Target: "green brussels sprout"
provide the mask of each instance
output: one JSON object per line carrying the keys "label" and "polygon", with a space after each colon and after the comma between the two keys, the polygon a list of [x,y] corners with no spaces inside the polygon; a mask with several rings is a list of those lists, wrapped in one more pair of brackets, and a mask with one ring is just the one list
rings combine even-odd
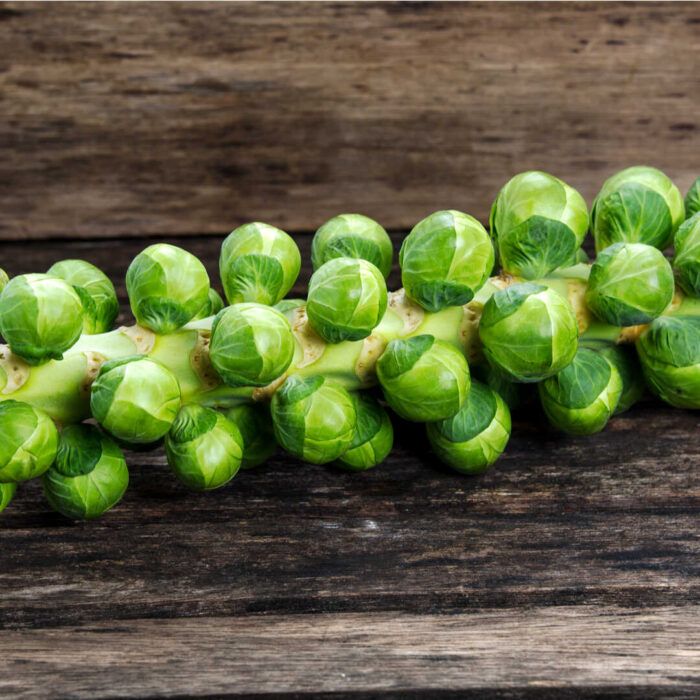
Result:
{"label": "green brussels sprout", "polygon": [[388,414],[372,397],[359,392],[351,393],[357,417],[355,432],[349,447],[337,460],[336,466],[347,471],[363,471],[373,467],[385,460],[393,445],[393,427]]}
{"label": "green brussels sprout", "polygon": [[92,415],[104,429],[116,438],[130,444],[147,444],[156,441],[168,432],[178,412],[180,404],[180,389],[177,379],[165,365],[143,355],[112,360],[104,363],[92,385],[90,403]]}
{"label": "green brussels sprout", "polygon": [[385,229],[371,218],[358,214],[341,214],[324,223],[317,231],[312,242],[312,264],[315,271],[331,259],[342,257],[365,260],[375,265],[386,279],[391,271],[393,259],[393,245]]}
{"label": "green brussels sprout", "polygon": [[689,296],[700,298],[700,210],[681,225],[676,233],[674,240],[675,251],[673,261],[673,266],[677,272],[678,283]]}
{"label": "green brussels sprout", "polygon": [[655,167],[637,166],[620,171],[607,180],[594,201],[591,213],[591,223],[597,253],[617,242],[641,242],[663,250],[671,243],[674,233],[684,218],[683,199],[679,190],[667,176]]}
{"label": "green brussels sprout", "polygon": [[673,272],[669,262],[657,248],[645,244],[618,242],[601,251],[591,268],[585,299],[590,309],[599,319],[615,326],[629,326],[647,323],[662,314],[672,301],[675,289]]}
{"label": "green brussels sprout", "polygon": [[511,412],[512,411],[533,401],[537,394],[535,384],[516,382],[502,371],[486,362],[470,365],[471,376],[486,385],[500,396],[504,400]]}
{"label": "green brussels sprout", "polygon": [[58,434],[54,423],[46,413],[28,404],[10,399],[0,402],[0,482],[20,482],[40,476],[50,467],[55,457],[58,441]]}
{"label": "green brussels sprout", "polygon": [[462,407],[454,416],[438,422],[427,424],[426,431],[430,444],[440,460],[453,469],[463,474],[480,474],[496,461],[506,447],[511,432],[511,417],[507,404],[496,392],[478,381],[472,381],[468,396]]}
{"label": "green brussels sprout", "polygon": [[494,249],[487,232],[475,218],[455,210],[435,212],[416,224],[401,246],[399,257],[402,273],[402,283],[408,296],[430,312],[436,312],[446,307],[467,304],[487,280],[494,263]]}
{"label": "green brussels sprout", "polygon": [[499,259],[504,270],[514,275],[530,279],[540,278],[559,267],[572,264],[587,232],[589,220],[587,206],[581,195],[576,190],[554,176],[538,171],[527,171],[517,175],[507,182],[500,191],[492,207],[490,215],[490,230],[498,249]]}
{"label": "green brussels sprout", "polygon": [[588,348],[578,348],[573,361],[557,374],[546,379],[538,385],[541,402],[546,415],[553,426],[571,435],[587,435],[599,432],[603,429],[616,409],[622,392],[622,380],[618,371],[604,356]]}
{"label": "green brussels sprout", "polygon": [[355,434],[356,414],[352,399],[346,390],[319,375],[314,375],[303,378],[292,374],[272,397],[271,406],[274,433],[278,443],[293,456],[315,464],[324,464],[336,460],[349,448]]}
{"label": "green brussels sprout", "polygon": [[306,305],[306,300],[297,298],[293,298],[289,299],[283,299],[272,307],[281,313],[286,313],[295,309]]}
{"label": "green brussels sprout", "polygon": [[7,285],[0,296],[0,332],[14,353],[31,365],[40,365],[52,359],[59,360],[65,351],[72,347],[79,338],[83,328],[83,307],[80,299],[73,287],[61,279],[42,274],[28,274],[15,277]]}
{"label": "green brussels sprout", "polygon": [[230,304],[246,302],[274,305],[286,295],[296,280],[300,270],[301,258],[297,245],[291,237],[283,231],[267,224],[255,222],[246,224],[232,231],[222,244],[220,259],[220,275],[226,297]]}
{"label": "green brussels sprout", "polygon": [[9,504],[13,498],[16,492],[17,488],[17,484],[13,482],[9,483],[0,483],[0,512],[2,512]]}
{"label": "green brussels sprout", "polygon": [[253,468],[261,464],[274,454],[277,448],[271,425],[271,418],[268,404],[240,404],[221,412],[239,429],[242,440],[243,452],[241,469],[245,470]]}
{"label": "green brussels sprout", "polygon": [[695,409],[700,408],[700,316],[663,316],[656,319],[644,330],[637,341],[636,346],[647,383],[652,392],[666,402],[675,407]]}
{"label": "green brussels sprout", "polygon": [[289,322],[279,311],[261,304],[241,303],[226,308],[219,313],[213,322],[209,352],[211,363],[222,379],[228,386],[264,386],[281,376],[288,368],[293,358],[295,346],[294,337]]}
{"label": "green brussels sprout", "polygon": [[574,313],[567,301],[555,291],[542,285],[531,283],[520,283],[494,293],[484,306],[479,325],[479,337],[483,346],[483,352],[489,363],[504,372],[507,377],[522,382],[536,382],[556,374],[570,363],[576,353],[578,333],[577,321]]}
{"label": "green brussels sprout", "polygon": [[693,183],[686,194],[685,201],[685,214],[686,218],[690,218],[700,211],[700,176]]}
{"label": "green brussels sprout", "polygon": [[102,515],[120,501],[128,487],[129,475],[124,455],[115,442],[94,426],[85,424],[67,426],[61,433],[54,464],[42,477],[43,489],[49,503],[54,510],[70,519],[90,519]]}
{"label": "green brussels sprout", "polygon": [[470,373],[465,357],[459,350],[445,341],[437,340],[431,335],[419,335],[408,338],[391,340],[377,362],[376,372],[386,400],[397,414],[407,420],[417,422],[426,422],[442,420],[455,414],[462,407],[470,387]]}
{"label": "green brussels sprout", "polygon": [[387,307],[387,290],[385,280],[378,268],[366,260],[341,257],[331,259],[316,270],[310,280],[306,310],[309,321],[314,330],[329,343],[336,343],[346,340],[360,340],[370,335],[372,331],[382,319]]}
{"label": "green brussels sprout", "polygon": [[9,277],[7,273],[2,269],[0,267],[0,293],[1,293],[9,281]]}
{"label": "green brussels sprout", "polygon": [[216,489],[229,482],[236,474],[240,468],[243,454],[243,439],[237,426],[222,414],[212,409],[192,404],[181,408],[165,440],[165,446],[169,466],[178,479],[188,488],[199,491]]}
{"label": "green brussels sprout", "polygon": [[46,274],[50,276],[57,277],[71,285],[80,298],[83,308],[83,333],[88,334],[97,334],[106,332],[111,330],[119,311],[119,303],[114,286],[108,277],[98,268],[87,261],[76,259],[71,259],[58,262],[51,266]]}
{"label": "green brussels sprout", "polygon": [[203,305],[192,320],[198,320],[208,318],[217,314],[224,308],[224,303],[221,297],[216,290],[210,287],[208,294],[207,299]]}

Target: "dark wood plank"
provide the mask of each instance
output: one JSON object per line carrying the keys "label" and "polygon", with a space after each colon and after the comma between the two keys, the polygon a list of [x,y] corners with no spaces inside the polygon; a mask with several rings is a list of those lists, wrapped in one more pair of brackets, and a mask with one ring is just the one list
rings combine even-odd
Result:
{"label": "dark wood plank", "polygon": [[498,187],[516,172],[532,168],[549,170],[582,190],[589,203],[608,174],[641,160],[663,168],[684,188],[698,175],[700,93],[697,89],[699,7],[692,3],[281,3],[136,3],[2,3],[0,18],[0,238],[18,238],[168,235],[226,231],[246,220],[262,219],[292,230],[312,230],[335,213],[357,210],[377,218],[390,229],[406,229],[429,212],[446,207],[463,209],[485,221]]}

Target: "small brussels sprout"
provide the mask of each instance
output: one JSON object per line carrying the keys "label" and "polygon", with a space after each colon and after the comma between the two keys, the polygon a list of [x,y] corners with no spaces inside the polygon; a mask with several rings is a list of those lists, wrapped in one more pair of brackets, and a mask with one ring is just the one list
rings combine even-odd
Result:
{"label": "small brussels sprout", "polygon": [[676,233],[674,240],[675,251],[673,261],[673,266],[677,272],[678,283],[689,296],[700,298],[700,210],[681,225]]}
{"label": "small brussels sprout", "polygon": [[317,231],[312,242],[312,262],[314,271],[333,258],[344,257],[365,260],[375,265],[386,279],[391,272],[393,257],[393,245],[385,229],[371,218],[358,214],[341,214],[324,223]]}
{"label": "small brussels sprout", "polygon": [[208,294],[207,299],[203,305],[192,320],[198,320],[214,316],[220,312],[224,307],[224,303],[221,297],[216,290],[210,287]]}
{"label": "small brussels sprout", "polygon": [[253,468],[261,464],[274,454],[277,448],[271,425],[271,418],[268,404],[241,404],[223,411],[223,414],[236,425],[240,432],[243,452],[241,469],[245,470]]}
{"label": "small brussels sprout", "polygon": [[700,176],[693,183],[686,194],[685,201],[685,214],[686,218],[690,218],[700,211]]}
{"label": "small brussels sprout", "polygon": [[111,330],[119,311],[119,303],[114,286],[110,280],[100,269],[88,262],[77,259],[70,259],[58,262],[51,266],[46,274],[50,276],[57,277],[71,285],[80,298],[83,308],[83,333],[88,334],[99,334]]}
{"label": "small brussels sprout", "polygon": [[243,452],[243,440],[237,426],[222,414],[212,409],[192,404],[181,408],[165,440],[165,446],[169,466],[178,479],[187,487],[193,490],[201,491],[219,488],[231,480],[240,469]]}
{"label": "small brussels sprout", "polygon": [[541,382],[538,386],[542,407],[553,426],[571,435],[587,435],[599,432],[603,429],[615,411],[622,392],[622,382],[619,372],[604,356],[590,349],[581,347],[570,364],[557,374]]}
{"label": "small brussels sprout", "polygon": [[246,224],[232,231],[222,244],[220,259],[220,275],[226,297],[230,304],[248,302],[274,305],[286,295],[296,280],[300,271],[301,259],[297,245],[291,237],[283,231],[267,224],[255,222]]}
{"label": "small brussels sprout", "polygon": [[494,293],[484,306],[479,325],[479,337],[483,345],[483,351],[489,363],[506,373],[507,377],[522,382],[536,382],[556,374],[570,363],[576,353],[578,330],[575,314],[566,300],[552,289],[533,283],[520,283]]}
{"label": "small brussels sprout", "polygon": [[641,364],[649,387],[653,393],[671,405],[680,408],[700,409],[700,318],[696,316],[663,316],[656,319],[643,331],[636,344]]}
{"label": "small brussels sprout", "polygon": [[471,376],[486,385],[500,396],[504,400],[511,412],[512,411],[533,401],[537,394],[534,384],[516,382],[502,371],[486,362],[470,365]]}
{"label": "small brussels sprout", "polygon": [[635,166],[619,172],[607,180],[595,200],[591,212],[591,223],[597,253],[617,242],[638,242],[647,244],[663,250],[671,243],[674,233],[684,218],[683,199],[679,190],[667,176],[655,167]]}
{"label": "small brussels sprout", "polygon": [[2,269],[0,267],[0,293],[1,293],[9,281],[9,277],[7,273]]}
{"label": "small brussels sprout", "polygon": [[393,445],[393,427],[388,414],[373,398],[359,392],[351,393],[357,417],[355,432],[349,447],[339,458],[336,463],[339,468],[349,471],[363,471],[373,467],[385,460]]}
{"label": "small brussels sprout", "polygon": [[148,444],[156,441],[168,432],[178,412],[180,404],[180,389],[177,379],[166,366],[150,358],[141,355],[112,360],[104,363],[92,385],[90,403],[92,415],[105,429],[116,438],[130,444]]}
{"label": "small brussels sprout", "polygon": [[80,299],[73,287],[61,279],[42,274],[28,274],[14,277],[4,289],[0,298],[0,332],[14,353],[31,365],[39,365],[53,359],[60,360],[64,352],[74,345],[79,338],[83,328],[83,307]]}
{"label": "small brussels sprout", "polygon": [[271,405],[274,433],[279,444],[293,456],[315,464],[325,464],[338,459],[349,447],[355,434],[356,414],[352,399],[345,389],[332,383],[318,374],[303,378],[292,374],[273,396]]}
{"label": "small brussels sprout", "polygon": [[11,483],[0,483],[0,512],[2,512],[9,504],[12,500],[16,492],[17,488],[17,484],[13,482]]}
{"label": "small brussels sprout", "polygon": [[55,457],[58,441],[58,435],[55,425],[46,413],[28,404],[12,400],[0,401],[0,482],[20,482],[40,476],[50,467]]}
{"label": "small brussels sprout", "polygon": [[212,365],[228,386],[264,386],[281,376],[290,365],[294,355],[295,343],[291,327],[284,315],[272,308],[261,304],[241,303],[226,308],[218,314],[213,322],[209,352]]}
{"label": "small brussels sprout", "polygon": [[591,268],[585,299],[588,306],[598,318],[614,326],[629,326],[647,323],[662,314],[671,302],[674,294],[674,276],[669,262],[657,248],[641,243],[627,243],[619,242],[608,247],[600,253]]}
{"label": "small brussels sprout", "polygon": [[194,255],[179,247],[167,244],[155,244],[148,247],[136,256],[129,266],[126,277],[126,285],[132,311],[138,323],[158,333],[170,333],[192,320],[207,300],[209,289],[209,277],[203,265]]}
{"label": "small brussels sprout", "polygon": [[318,334],[331,344],[347,340],[360,340],[370,335],[372,331],[382,319],[387,307],[387,291],[385,281],[379,269],[367,260],[341,257],[331,259],[314,272],[310,280],[306,310],[310,324]]}
{"label": "small brussels sprout", "polygon": [[511,432],[511,417],[507,404],[496,392],[478,381],[472,381],[468,396],[461,409],[453,416],[447,419],[426,425],[426,431],[430,444],[440,460],[453,469],[464,474],[480,474],[496,461],[506,447]]}
{"label": "small brussels sprout", "polygon": [[494,249],[486,230],[474,217],[454,210],[435,212],[416,224],[401,246],[399,257],[402,273],[402,283],[408,296],[430,312],[436,312],[446,307],[467,304],[487,280],[494,263]]}
{"label": "small brussels sprout", "polygon": [[470,373],[465,357],[459,350],[445,341],[437,340],[431,335],[419,335],[408,338],[391,340],[377,362],[376,370],[386,401],[398,415],[409,421],[422,422],[442,420],[455,414],[462,406],[469,390],[470,382]]}
{"label": "small brussels sprout", "polygon": [[578,191],[552,175],[537,171],[528,171],[516,175],[503,186],[492,207],[490,217],[490,230],[498,249],[499,259],[504,270],[514,275],[530,279],[541,278],[558,267],[572,264],[587,232],[589,219],[586,203]]}
{"label": "small brussels sprout", "polygon": [[102,515],[120,501],[128,487],[129,475],[124,455],[115,442],[94,426],[85,424],[67,426],[61,433],[55,463],[41,478],[44,492],[52,508],[66,517],[72,519],[90,519]]}
{"label": "small brussels sprout", "polygon": [[306,305],[306,300],[297,298],[293,298],[289,299],[284,299],[280,301],[272,307],[283,314],[287,312]]}

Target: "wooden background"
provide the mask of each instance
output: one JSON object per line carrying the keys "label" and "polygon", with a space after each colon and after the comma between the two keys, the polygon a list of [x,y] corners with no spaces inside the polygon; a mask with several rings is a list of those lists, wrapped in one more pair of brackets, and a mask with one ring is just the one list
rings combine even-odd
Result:
{"label": "wooden background", "polygon": [[[360,476],[305,465],[280,455],[211,495],[189,494],[172,480],[162,453],[130,454],[131,486],[122,504],[96,523],[74,525],[49,512],[37,482],[26,483],[0,519],[0,698],[115,697],[462,698],[695,698],[700,692],[699,415],[645,403],[616,419],[599,435],[579,440],[560,436],[529,412],[516,416],[511,444],[499,464],[481,478],[464,478],[435,464],[421,430],[397,420],[396,450],[387,464]],[[700,172],[700,6],[696,4],[177,4],[1,4],[0,9],[0,266],[14,274],[45,269],[59,258],[82,257],[100,265],[115,281],[127,320],[123,276],[130,258],[159,236],[187,246],[214,272],[222,234],[245,220],[263,219],[294,232],[305,262],[295,293],[303,293],[309,274],[310,232],[335,212],[360,211],[380,219],[399,244],[402,232],[430,211],[450,205],[485,219],[498,187],[519,169],[545,168],[580,188],[589,203],[607,174],[640,161],[663,167],[684,190]]]}

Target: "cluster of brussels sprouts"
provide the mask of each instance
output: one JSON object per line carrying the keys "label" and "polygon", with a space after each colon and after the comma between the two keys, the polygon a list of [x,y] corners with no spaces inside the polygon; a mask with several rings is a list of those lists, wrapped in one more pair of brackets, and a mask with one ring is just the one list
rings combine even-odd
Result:
{"label": "cluster of brussels sprouts", "polygon": [[[477,475],[494,463],[504,451],[511,432],[511,411],[538,399],[552,426],[574,436],[600,432],[612,416],[630,408],[647,390],[674,406],[700,409],[700,178],[684,198],[666,175],[651,167],[632,167],[606,180],[589,213],[578,191],[545,172],[524,172],[507,181],[492,206],[489,233],[475,218],[455,210],[435,212],[418,223],[404,240],[399,253],[403,289],[389,294],[385,283],[393,262],[393,245],[386,231],[374,220],[358,214],[339,215],[319,227],[312,244],[313,271],[306,299],[285,299],[298,277],[301,260],[297,246],[286,232],[263,223],[249,223],[233,231],[222,244],[219,273],[228,306],[213,288],[202,262],[183,249],[166,243],[149,246],[131,262],[125,278],[135,326],[112,330],[119,307],[113,284],[100,270],[83,260],[61,260],[44,273],[9,277],[0,270],[0,332],[8,345],[0,349],[0,511],[11,501],[19,483],[40,476],[50,506],[72,520],[97,517],[120,501],[129,483],[123,449],[144,450],[164,445],[173,475],[189,489],[200,491],[223,487],[239,470],[257,467],[281,447],[298,459],[351,471],[367,470],[385,460],[394,442],[390,410],[406,421],[426,424],[426,436],[439,459],[458,472]],[[598,255],[591,265],[581,247],[590,225]],[[662,251],[673,242],[672,260]]]}

